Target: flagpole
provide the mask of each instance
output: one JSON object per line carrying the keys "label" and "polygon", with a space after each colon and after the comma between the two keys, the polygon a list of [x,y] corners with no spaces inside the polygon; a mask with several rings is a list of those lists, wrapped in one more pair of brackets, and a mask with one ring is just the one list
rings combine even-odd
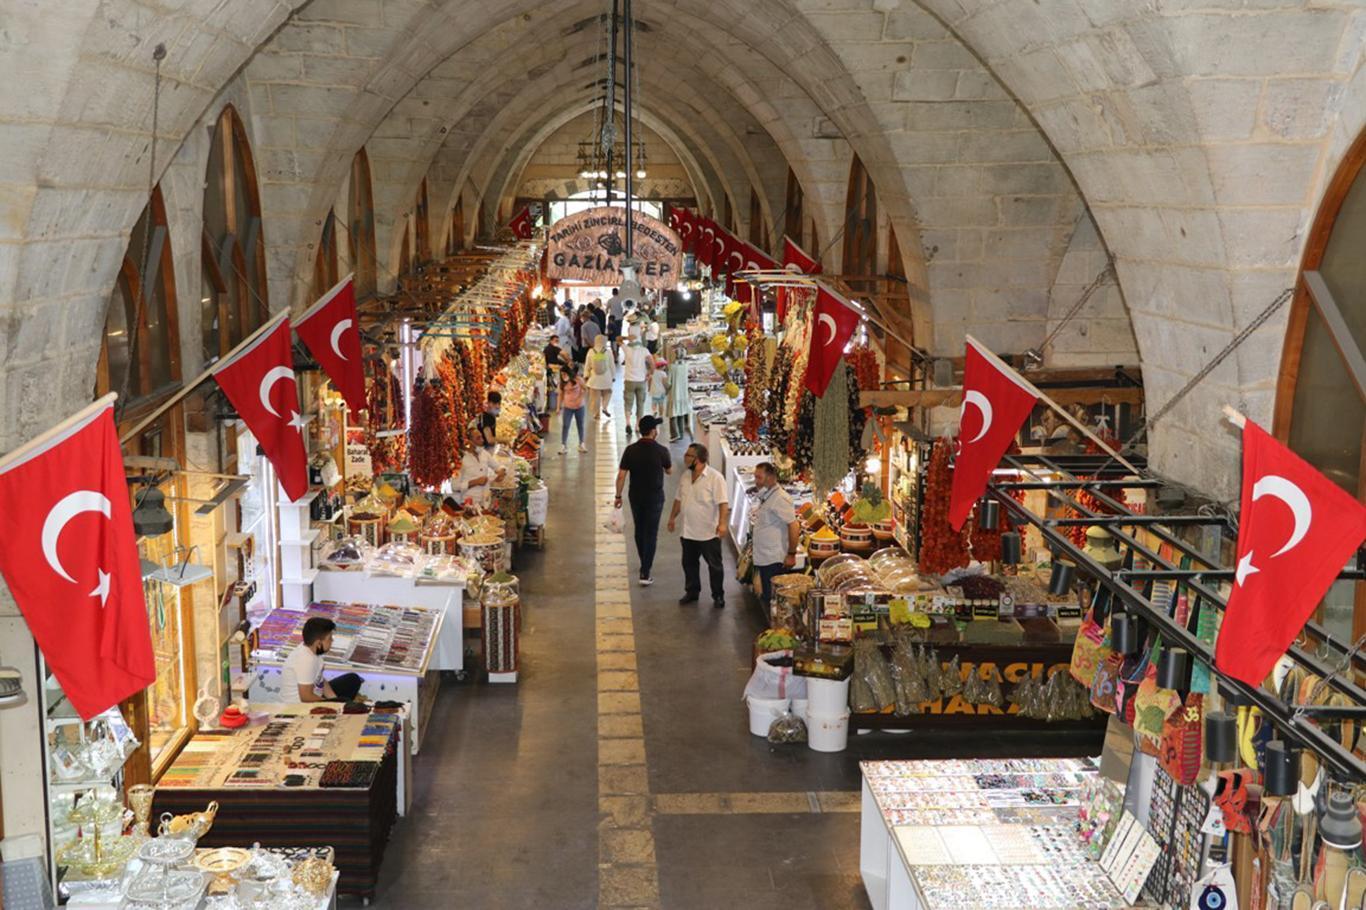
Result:
{"label": "flagpole", "polygon": [[118,392],[109,392],[72,415],[0,458],[0,473],[36,449],[44,445],[69,428],[114,403],[118,396]]}
{"label": "flagpole", "polygon": [[1141,471],[1122,456],[1070,413],[1013,369],[985,346],[968,334],[965,339],[970,343],[999,370],[1014,378],[1019,383],[1025,386],[1035,395],[1075,428],[1135,475],[1143,475]]}
{"label": "flagpole", "polygon": [[1222,411],[1228,421],[1240,430],[1245,428],[1247,421],[1247,417],[1229,405],[1222,405]]}
{"label": "flagpole", "polygon": [[261,336],[279,324],[290,312],[286,309],[276,314],[233,349],[185,385],[175,394],[164,402],[131,429],[120,437],[120,443],[124,444],[134,438],[144,429],[168,410],[192,393],[198,386],[208,379],[242,349],[253,343]]}

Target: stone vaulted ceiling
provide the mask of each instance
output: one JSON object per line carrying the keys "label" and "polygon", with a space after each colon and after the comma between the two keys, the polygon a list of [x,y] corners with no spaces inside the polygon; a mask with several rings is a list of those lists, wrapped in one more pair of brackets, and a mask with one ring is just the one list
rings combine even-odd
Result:
{"label": "stone vaulted ceiling", "polygon": [[[1060,303],[1112,254],[1120,279],[1104,321],[1132,325],[1132,344],[1115,331],[1115,351],[1136,344],[1151,404],[1158,407],[1291,280],[1325,180],[1366,119],[1366,9],[1351,0],[635,0],[644,121],[671,147],[705,209],[732,208],[744,223],[752,189],[770,226],[782,222],[787,168],[796,173],[823,246],[840,234],[850,162],[856,153],[876,184],[883,226],[895,229],[912,293],[908,314],[920,346],[953,354],[969,331],[999,350],[1018,351],[1040,342]],[[371,159],[381,268],[392,270],[419,182],[426,178],[436,241],[458,197],[471,221],[482,200],[489,218],[514,194],[523,168],[545,137],[594,104],[605,0],[547,4],[530,0],[71,0],[58,18],[42,0],[7,0],[0,26],[0,71],[14,87],[0,101],[0,450],[9,448],[89,399],[107,302],[132,227],[145,202],[149,166],[167,199],[179,289],[199,288],[198,236],[208,129],[226,102],[246,121],[260,182],[272,306],[303,305],[322,219],[345,192],[351,159],[363,146]],[[1156,466],[1217,493],[1228,493],[1236,462],[1211,423],[1224,401],[1269,421],[1284,311],[1179,406],[1152,441]],[[153,83],[152,47],[166,43],[155,162],[150,160]],[[839,243],[831,244],[826,261],[838,268]]]}

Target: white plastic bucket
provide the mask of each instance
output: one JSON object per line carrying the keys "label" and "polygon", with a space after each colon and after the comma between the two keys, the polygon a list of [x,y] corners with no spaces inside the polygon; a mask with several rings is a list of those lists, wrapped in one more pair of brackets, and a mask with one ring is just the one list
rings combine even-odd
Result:
{"label": "white plastic bucket", "polygon": [[808,712],[809,700],[805,698],[798,699],[794,698],[791,703],[791,709],[793,714],[805,722],[807,718]]}
{"label": "white plastic bucket", "polygon": [[847,744],[850,712],[846,710],[840,714],[831,716],[809,713],[806,720],[808,732],[808,745],[812,750],[822,752],[839,752],[845,750]]}
{"label": "white plastic bucket", "polygon": [[787,709],[789,703],[787,699],[771,699],[752,696],[746,698],[748,706],[750,731],[753,735],[766,737],[773,721],[783,714]]}
{"label": "white plastic bucket", "polygon": [[835,681],[811,677],[806,680],[810,714],[825,717],[837,716],[848,711],[849,679]]}

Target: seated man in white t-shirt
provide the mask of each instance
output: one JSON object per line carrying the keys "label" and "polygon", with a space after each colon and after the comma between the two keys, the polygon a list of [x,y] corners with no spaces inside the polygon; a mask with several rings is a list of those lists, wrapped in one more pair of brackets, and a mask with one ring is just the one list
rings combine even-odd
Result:
{"label": "seated man in white t-shirt", "polygon": [[323,617],[311,617],[304,624],[302,632],[303,641],[290,654],[283,665],[281,683],[281,697],[286,703],[296,700],[303,702],[339,701],[348,702],[356,698],[363,681],[357,673],[347,673],[326,681],[323,674],[324,656],[332,645],[335,622]]}

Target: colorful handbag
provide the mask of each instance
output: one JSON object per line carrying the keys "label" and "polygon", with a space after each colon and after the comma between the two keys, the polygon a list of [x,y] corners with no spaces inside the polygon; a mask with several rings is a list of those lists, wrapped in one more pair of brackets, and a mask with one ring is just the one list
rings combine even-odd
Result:
{"label": "colorful handbag", "polygon": [[1139,657],[1131,657],[1126,659],[1117,682],[1115,695],[1117,714],[1126,724],[1133,726],[1135,718],[1135,697],[1138,686],[1144,680],[1151,662],[1151,652],[1145,652]]}
{"label": "colorful handbag", "polygon": [[1110,650],[1098,664],[1090,686],[1090,702],[1096,709],[1109,714],[1117,714],[1116,697],[1124,655]]}
{"label": "colorful handbag", "polygon": [[1169,775],[1183,786],[1192,786],[1198,777],[1201,766],[1203,739],[1203,695],[1190,693],[1179,707],[1169,715],[1163,726],[1159,756],[1160,762]]}
{"label": "colorful handbag", "polygon": [[1087,614],[1080,628],[1074,644],[1069,670],[1072,677],[1080,684],[1089,688],[1093,681],[1099,664],[1109,651],[1105,643],[1107,637],[1105,631],[1094,619],[1094,610],[1090,610]]}

